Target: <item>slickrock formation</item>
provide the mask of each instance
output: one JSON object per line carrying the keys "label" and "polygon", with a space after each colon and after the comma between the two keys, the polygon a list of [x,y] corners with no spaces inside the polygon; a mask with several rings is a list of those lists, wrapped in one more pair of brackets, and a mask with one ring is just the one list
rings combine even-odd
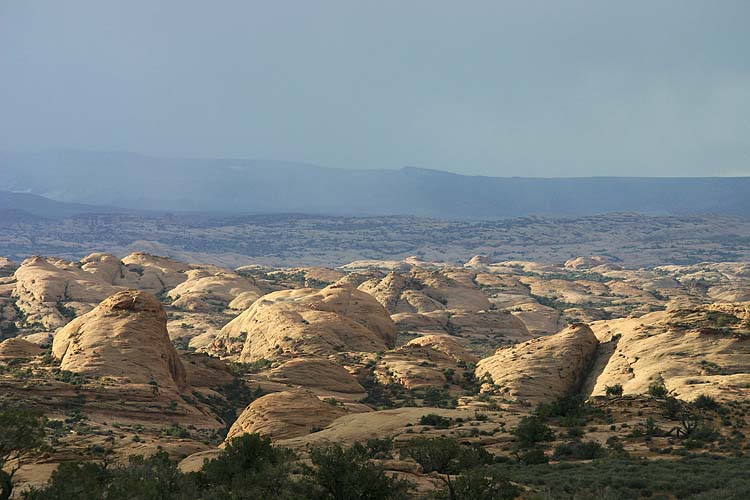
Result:
{"label": "slickrock formation", "polygon": [[479,379],[488,373],[500,391],[512,398],[532,402],[549,401],[578,389],[594,360],[599,342],[590,328],[583,324],[575,324],[554,335],[539,338],[511,347],[499,349],[494,355],[479,361],[475,374]]}
{"label": "slickrock formation", "polygon": [[178,285],[169,291],[168,296],[173,299],[172,305],[183,310],[198,312],[208,312],[224,309],[239,296],[243,295],[243,301],[251,303],[264,293],[247,279],[234,273],[216,268],[217,269],[197,269],[186,271],[187,280]]}
{"label": "slickrock formation", "polygon": [[273,369],[269,374],[269,379],[282,383],[305,387],[309,389],[352,394],[363,394],[365,390],[354,377],[344,368],[324,358],[305,357],[292,359]]}
{"label": "slickrock formation", "polygon": [[466,311],[478,311],[490,308],[490,303],[486,296],[472,284],[474,273],[470,271],[456,271],[452,273],[415,267],[410,275],[404,275],[393,272],[381,280],[370,280],[361,284],[358,288],[374,296],[392,314],[402,312],[414,312],[423,313],[441,309],[460,309]]}
{"label": "slickrock formation", "polygon": [[0,343],[0,359],[7,360],[17,358],[32,358],[44,352],[42,348],[35,344],[26,340],[17,337],[8,339]]}
{"label": "slickrock formation", "polygon": [[34,256],[25,260],[15,272],[17,305],[26,315],[26,324],[38,323],[48,329],[53,330],[65,324],[70,318],[63,314],[67,310],[60,307],[63,302],[66,308],[79,312],[78,309],[89,310],[88,304],[97,303],[108,296],[122,289],[100,280],[97,276],[83,270],[74,263],[59,259]]}
{"label": "slickrock formation", "polygon": [[165,257],[156,256],[141,252],[137,252],[129,255],[122,259],[122,263],[126,265],[132,272],[138,275],[137,283],[130,283],[132,288],[136,288],[153,293],[159,293],[173,288],[186,280],[186,272],[191,269],[190,265]]}
{"label": "slickrock formation", "polygon": [[[254,291],[246,291],[238,294],[231,300],[227,306],[230,309],[238,311],[243,311],[249,308],[259,297],[258,292]],[[263,296],[262,292],[260,296]]]}
{"label": "slickrock formation", "polygon": [[153,293],[160,293],[170,289],[184,281],[191,266],[166,258],[140,253],[131,254],[121,261],[113,255],[104,253],[93,253],[77,262],[70,262],[63,259],[35,256],[25,260],[14,273],[16,281],[14,295],[17,299],[17,306],[24,312],[26,325],[39,325],[52,331],[66,324],[73,316],[85,313],[107,297],[119,291],[132,288]]}
{"label": "slickrock formation", "polygon": [[603,395],[607,386],[621,384],[625,394],[647,393],[651,383],[663,383],[674,395],[690,401],[702,393],[722,400],[745,399],[750,393],[750,302],[732,304],[715,304],[685,309],[671,309],[665,312],[657,312],[638,318],[627,318],[596,323],[593,327],[602,344],[604,355],[593,371],[587,386],[591,395]]}
{"label": "slickrock formation", "polygon": [[409,389],[416,389],[428,387],[442,388],[445,383],[451,384],[461,380],[463,370],[460,366],[466,367],[476,363],[477,358],[471,354],[455,339],[446,335],[426,335],[415,339],[395,350],[385,353],[376,366],[375,371],[376,376],[384,383],[398,383]]}
{"label": "slickrock formation", "polygon": [[476,255],[464,264],[465,267],[469,267],[482,268],[488,266],[491,262],[489,258],[485,256],[481,255]]}
{"label": "slickrock formation", "polygon": [[285,391],[266,395],[252,402],[242,413],[230,429],[227,436],[228,440],[246,433],[257,433],[275,440],[290,438],[304,435],[327,426],[337,418],[346,414],[346,410],[338,406],[322,401],[309,391]]}
{"label": "slickrock formation", "polygon": [[5,277],[13,275],[18,266],[16,263],[5,257],[0,257],[0,277]]}
{"label": "slickrock formation", "polygon": [[604,257],[594,255],[589,257],[583,257],[583,256],[575,258],[569,260],[564,263],[564,267],[571,269],[577,270],[582,269],[590,269],[607,263]]}
{"label": "slickrock formation", "polygon": [[53,344],[53,354],[61,361],[61,369],[97,377],[109,377],[135,384],[156,384],[160,387],[176,390],[186,384],[185,370],[176,351],[170,342],[166,328],[166,314],[160,302],[148,293],[132,290],[115,293],[88,313],[73,320],[56,335]]}
{"label": "slickrock formation", "polygon": [[228,343],[245,342],[239,359],[244,362],[262,359],[275,359],[302,354],[315,355],[326,355],[344,351],[379,352],[392,347],[395,341],[394,324],[385,310],[372,296],[348,286],[332,285],[321,290],[303,289],[279,291],[261,297],[251,307],[229,323],[222,329],[220,338]]}
{"label": "slickrock formation", "polygon": [[189,385],[193,387],[215,387],[231,383],[235,379],[227,362],[221,360],[204,354],[188,353],[183,353],[180,357],[186,372],[186,380]]}

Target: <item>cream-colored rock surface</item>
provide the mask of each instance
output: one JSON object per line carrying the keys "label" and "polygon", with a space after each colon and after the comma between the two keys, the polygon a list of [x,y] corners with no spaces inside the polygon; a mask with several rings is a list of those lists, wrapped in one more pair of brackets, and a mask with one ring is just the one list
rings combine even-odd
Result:
{"label": "cream-colored rock surface", "polygon": [[264,396],[252,402],[242,413],[230,429],[226,439],[228,440],[246,433],[258,433],[263,436],[276,440],[302,436],[327,426],[337,418],[346,414],[346,410],[338,406],[322,401],[312,393],[307,391],[298,390],[273,393]]}
{"label": "cream-colored rock surface", "polygon": [[479,268],[483,268],[491,264],[491,260],[487,256],[479,255],[475,255],[468,261],[463,265],[466,267]]}
{"label": "cream-colored rock surface", "polygon": [[408,429],[413,429],[413,425],[418,423],[421,417],[428,414],[436,414],[449,418],[462,418],[469,421],[475,413],[469,410],[444,409],[427,407],[405,407],[376,411],[350,414],[342,416],[333,421],[330,425],[319,432],[281,440],[277,444],[300,450],[304,449],[309,445],[319,446],[334,443],[344,443],[363,442],[372,438],[381,438],[401,434]]}
{"label": "cream-colored rock surface", "polygon": [[44,328],[53,330],[67,323],[71,318],[62,313],[66,311],[59,306],[64,303],[66,308],[75,309],[76,304],[85,309],[90,309],[86,304],[95,304],[123,288],[104,281],[94,274],[85,271],[75,263],[60,259],[35,256],[25,260],[15,272],[16,283],[15,294],[17,307],[25,313],[27,324],[41,324]]}
{"label": "cream-colored rock surface", "polygon": [[263,294],[261,290],[245,278],[235,273],[219,269],[202,268],[189,270],[185,272],[187,279],[168,292],[168,296],[173,300],[172,305],[183,310],[199,312],[209,312],[226,308],[239,296],[243,294],[243,301],[251,303]]}
{"label": "cream-colored rock surface", "polygon": [[533,403],[552,400],[577,390],[584,380],[595,359],[599,342],[590,328],[582,323],[569,327],[553,335],[538,338],[515,346],[499,349],[494,355],[479,361],[476,371],[478,379],[489,374],[500,392],[514,399],[528,401]]}
{"label": "cream-colored rock surface", "polygon": [[491,308],[487,297],[473,285],[472,280],[475,274],[472,270],[457,270],[451,271],[426,269],[416,266],[409,275],[392,272],[381,280],[375,279],[364,282],[357,288],[374,296],[392,314],[402,312],[412,312],[422,313],[442,309],[459,309],[465,311],[477,311]]}
{"label": "cream-colored rock surface", "polygon": [[477,358],[461,345],[458,340],[446,335],[427,335],[414,339],[395,350],[386,352],[378,362],[375,368],[375,375],[383,384],[394,383],[402,385],[408,389],[420,389],[430,387],[441,388],[446,384],[457,384],[463,379],[463,372],[466,367],[470,367],[477,362]]}
{"label": "cream-colored rock surface", "polygon": [[259,297],[256,291],[247,291],[239,293],[228,305],[228,308],[238,311],[243,311],[251,306]]}
{"label": "cream-colored rock surface", "polygon": [[579,257],[571,259],[565,262],[564,267],[571,269],[577,270],[582,269],[589,269],[606,264],[607,262],[605,258],[601,256],[595,256],[583,257]]}
{"label": "cream-colored rock surface", "polygon": [[152,293],[159,293],[172,289],[187,279],[186,273],[192,266],[167,257],[157,256],[141,252],[137,252],[126,256],[122,259],[122,263],[126,265],[130,274],[126,282],[129,286]]}
{"label": "cream-colored rock surface", "polygon": [[178,469],[183,473],[187,474],[193,472],[201,472],[205,462],[213,460],[219,457],[223,450],[217,448],[215,449],[198,452],[190,455],[186,457],[178,463]]}
{"label": "cream-colored rock surface", "polygon": [[46,348],[50,347],[52,344],[54,336],[49,332],[40,332],[22,336],[26,340],[41,347]]}
{"label": "cream-colored rock surface", "polygon": [[365,390],[354,377],[344,368],[324,358],[312,357],[303,357],[290,360],[271,370],[268,376],[271,381],[303,387],[316,391],[325,391],[350,394],[364,394]]}
{"label": "cream-colored rock surface", "polygon": [[731,304],[714,304],[685,309],[677,309],[654,313],[638,318],[626,318],[595,323],[592,326],[603,347],[602,360],[595,366],[585,388],[590,395],[604,395],[607,386],[621,384],[625,394],[646,394],[651,383],[662,383],[676,396],[689,401],[703,393],[719,400],[744,399],[750,394],[750,303]]}
{"label": "cream-colored rock surface", "polygon": [[254,302],[250,308],[222,328],[220,339],[227,343],[238,342],[243,344],[240,360],[245,362],[261,359],[275,359],[294,356],[302,354],[323,356],[344,351],[357,351],[372,352],[383,351],[393,346],[395,341],[395,331],[393,322],[385,310],[373,297],[350,286],[332,285],[321,290],[309,289],[285,290],[266,295]]}
{"label": "cream-colored rock surface", "polygon": [[45,351],[40,347],[33,343],[18,337],[7,339],[0,343],[0,359],[31,358],[43,353]]}
{"label": "cream-colored rock surface", "polygon": [[160,302],[148,293],[132,290],[117,293],[106,299],[90,312],[73,320],[55,335],[52,353],[61,361],[61,369],[97,377],[109,377],[125,382],[136,384],[156,383],[160,387],[177,390],[185,385],[186,379],[185,370],[176,351],[170,342],[166,328],[166,314]]}

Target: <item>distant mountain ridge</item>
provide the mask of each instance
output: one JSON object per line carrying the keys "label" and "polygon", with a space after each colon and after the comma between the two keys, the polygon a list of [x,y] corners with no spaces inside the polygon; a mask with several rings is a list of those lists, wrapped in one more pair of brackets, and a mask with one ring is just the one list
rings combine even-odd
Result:
{"label": "distant mountain ridge", "polygon": [[0,190],[0,217],[26,222],[41,218],[60,218],[80,214],[100,212],[111,212],[117,210],[109,207],[105,207],[57,201],[36,194],[13,192]]}
{"label": "distant mountain ridge", "polygon": [[29,192],[55,200],[82,204],[116,206],[131,209],[241,213],[302,213],[344,215],[394,215],[405,214],[428,217],[482,219],[533,215],[552,216],[578,216],[614,212],[636,212],[645,214],[674,215],[709,213],[750,216],[750,177],[720,178],[659,178],[627,177],[537,178],[471,176],[420,168],[365,170],[332,168],[290,162],[226,159],[164,159],[126,153],[105,153],[69,151],[21,154],[0,153],[0,190]]}

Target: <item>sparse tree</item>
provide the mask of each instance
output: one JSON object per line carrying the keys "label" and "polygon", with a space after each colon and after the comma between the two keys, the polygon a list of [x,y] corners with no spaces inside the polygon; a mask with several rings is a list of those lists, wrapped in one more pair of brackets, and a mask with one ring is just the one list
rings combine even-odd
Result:
{"label": "sparse tree", "polygon": [[430,439],[419,438],[409,441],[401,450],[401,456],[409,457],[419,463],[425,473],[436,472],[440,474],[448,490],[449,500],[458,500],[455,487],[450,475],[456,475],[466,470],[491,463],[493,459],[492,455],[482,448],[473,446],[463,446],[453,439],[444,437]]}
{"label": "sparse tree", "polygon": [[14,408],[8,408],[0,411],[0,500],[7,500],[11,496],[13,489],[13,478],[20,466],[19,460],[25,456],[36,451],[44,444],[45,430],[45,418],[37,411]]}

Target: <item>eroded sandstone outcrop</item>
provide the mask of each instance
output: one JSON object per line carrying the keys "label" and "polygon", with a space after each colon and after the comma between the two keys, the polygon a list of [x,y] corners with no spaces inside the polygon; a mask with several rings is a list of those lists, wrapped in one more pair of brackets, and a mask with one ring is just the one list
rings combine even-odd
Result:
{"label": "eroded sandstone outcrop", "polygon": [[549,401],[577,390],[584,380],[595,358],[599,342],[591,329],[585,324],[575,324],[556,334],[531,340],[511,347],[499,349],[494,355],[479,361],[476,371],[477,378],[481,378],[488,374],[500,392],[514,399],[532,402]]}
{"label": "eroded sandstone outcrop", "polygon": [[261,359],[276,359],[304,354],[322,356],[347,351],[379,352],[392,347],[395,341],[395,331],[394,324],[385,310],[373,297],[350,286],[332,285],[321,290],[311,289],[284,290],[266,295],[255,301],[251,307],[229,323],[222,329],[220,339],[228,343],[239,343],[243,344],[240,360],[245,362]]}
{"label": "eroded sandstone outcrop", "polygon": [[241,414],[228,432],[227,440],[248,433],[257,433],[275,440],[290,438],[305,435],[325,427],[337,418],[346,414],[346,410],[333,404],[322,401],[311,392],[300,390],[293,390],[268,394],[252,402]]}
{"label": "eroded sandstone outcrop", "polygon": [[170,342],[166,328],[166,314],[160,302],[153,296],[145,292],[130,290],[116,293],[103,301],[90,312],[73,320],[54,336],[53,353],[61,362],[60,368],[73,372],[98,377],[108,377],[135,384],[152,384],[176,390],[186,384],[185,370],[175,349]]}
{"label": "eroded sandstone outcrop", "polygon": [[693,307],[670,309],[664,312],[657,312],[637,318],[625,318],[595,323],[593,327],[602,344],[604,351],[587,384],[588,394],[596,396],[605,394],[607,386],[622,385],[624,394],[648,394],[650,384],[662,384],[676,396],[686,400],[705,394],[720,400],[745,399],[750,393],[750,303],[739,303],[702,305]]}

